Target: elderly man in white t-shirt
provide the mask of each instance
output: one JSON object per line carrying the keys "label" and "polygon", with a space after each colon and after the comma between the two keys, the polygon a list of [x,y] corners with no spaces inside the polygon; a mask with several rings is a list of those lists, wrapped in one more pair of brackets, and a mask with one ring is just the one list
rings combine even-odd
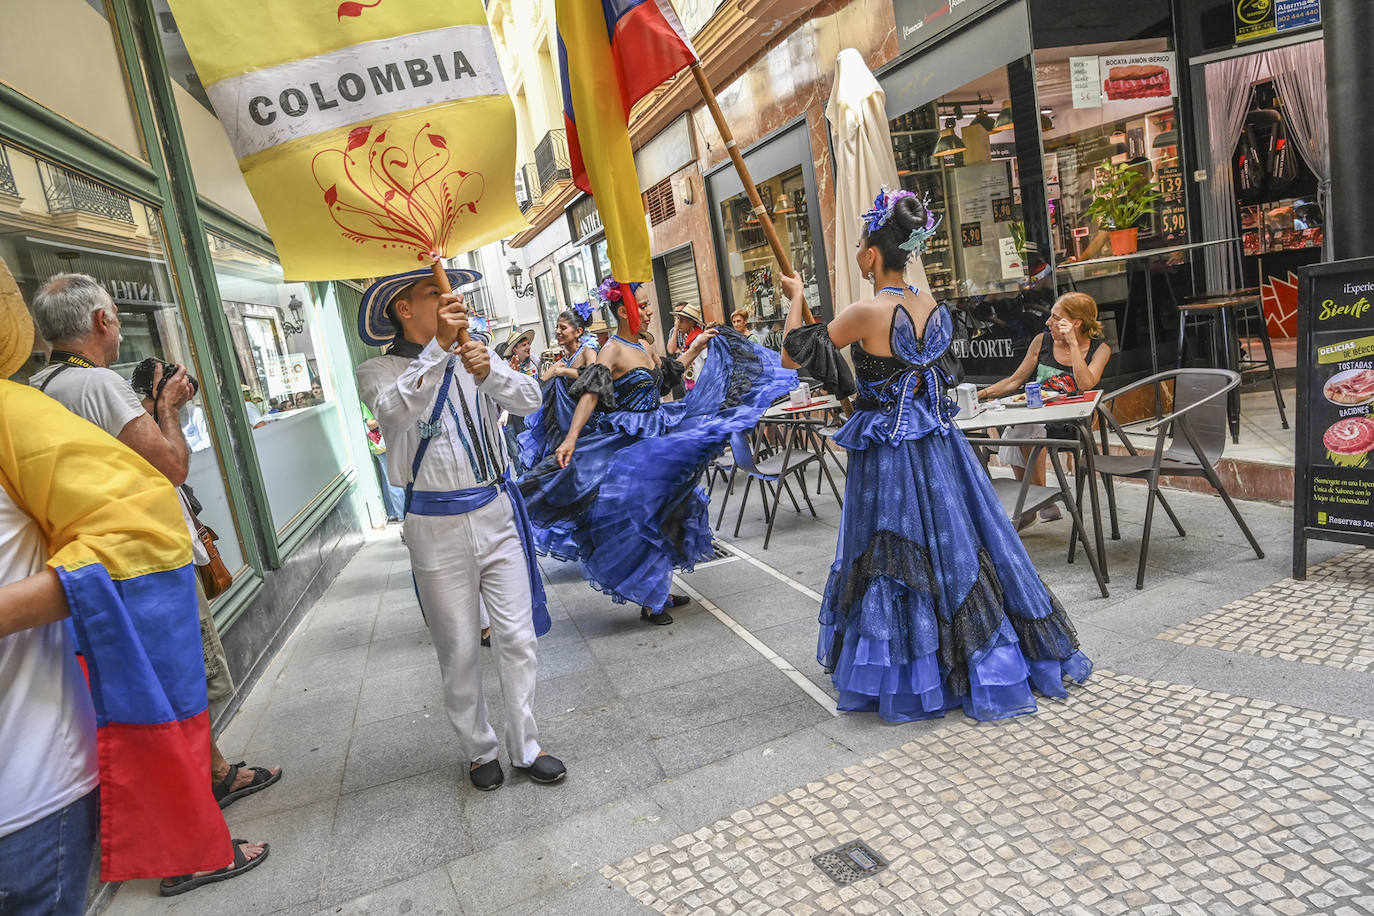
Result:
{"label": "elderly man in white t-shirt", "polygon": [[[163,383],[161,367],[154,370],[152,388],[160,393],[157,401],[141,399],[125,379],[108,367],[117,360],[122,339],[117,307],[107,292],[92,276],[64,272],[48,279],[33,297],[34,317],[39,333],[53,347],[49,364],[31,377],[30,384],[123,442],[179,488],[187,480],[190,454],[178,411],[194,397],[194,389],[182,366]],[[281,768],[247,767],[244,763],[230,764],[211,739],[211,782],[221,807],[279,781]],[[182,503],[197,564],[206,562],[183,496]],[[197,595],[203,627],[209,617],[208,603],[197,582]],[[249,861],[261,850],[261,844],[244,844]]]}

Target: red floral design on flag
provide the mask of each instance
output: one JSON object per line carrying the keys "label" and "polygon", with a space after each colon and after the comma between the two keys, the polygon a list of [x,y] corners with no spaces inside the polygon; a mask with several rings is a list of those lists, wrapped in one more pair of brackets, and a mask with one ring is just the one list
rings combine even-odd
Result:
{"label": "red floral design on flag", "polygon": [[[453,167],[449,142],[426,122],[408,141],[390,142],[391,130],[382,130],[374,136],[370,124],[352,130],[341,149],[332,148],[319,152],[312,161],[313,174],[332,217],[345,237],[360,243],[380,243],[382,247],[414,250],[417,261],[426,262],[446,255],[444,248],[464,212],[475,214],[486,184],[482,174]],[[342,164],[343,179],[338,181],[336,167],[322,174],[323,167]]]}
{"label": "red floral design on flag", "polygon": [[348,0],[348,2],[344,2],[339,5],[337,11],[337,19],[341,22],[343,18],[347,17],[354,18],[361,16],[364,10],[379,6],[382,0],[376,0],[370,3],[355,2],[355,0]]}

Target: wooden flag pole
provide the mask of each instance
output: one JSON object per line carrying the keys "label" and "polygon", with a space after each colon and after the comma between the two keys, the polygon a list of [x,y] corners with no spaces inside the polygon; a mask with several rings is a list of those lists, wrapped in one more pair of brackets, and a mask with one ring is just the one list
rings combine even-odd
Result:
{"label": "wooden flag pole", "polygon": [[[454,292],[449,281],[447,273],[442,264],[442,258],[436,258],[431,265],[435,280],[443,294],[450,294]],[[465,346],[470,339],[466,329],[460,329],[457,334],[457,341],[460,346]]]}
{"label": "wooden flag pole", "polygon": [[[770,215],[764,206],[735,140],[721,110],[713,90],[705,75],[699,62],[693,62],[689,68],[728,152],[755,214],[759,220],[769,245],[783,275],[795,275],[789,256],[781,244]],[[803,297],[803,320],[810,325],[815,320]]]}

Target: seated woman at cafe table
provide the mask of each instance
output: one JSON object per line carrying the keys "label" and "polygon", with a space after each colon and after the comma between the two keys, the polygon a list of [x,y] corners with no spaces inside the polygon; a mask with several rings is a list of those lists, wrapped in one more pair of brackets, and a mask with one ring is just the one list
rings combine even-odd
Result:
{"label": "seated woman at cafe table", "polygon": [[[1046,321],[1047,330],[1032,340],[1021,363],[1011,375],[978,391],[979,400],[1014,393],[1031,381],[1039,382],[1043,390],[1069,395],[1092,389],[1099,383],[1111,355],[1111,348],[1102,340],[1103,330],[1097,316],[1097,304],[1091,296],[1080,292],[1069,292],[1057,298]],[[1028,423],[1008,427],[1003,435],[1008,438],[1050,437],[1074,439],[1076,435],[1070,423]],[[999,459],[1012,467],[1017,479],[1022,479],[1031,449],[1007,446],[999,449]],[[1045,458],[1042,453],[1031,471],[1032,483],[1045,485]],[[1041,511],[1042,520],[1049,521],[1061,517],[1056,505]],[[1018,528],[1024,527],[1034,520],[1028,515],[1019,521]]]}

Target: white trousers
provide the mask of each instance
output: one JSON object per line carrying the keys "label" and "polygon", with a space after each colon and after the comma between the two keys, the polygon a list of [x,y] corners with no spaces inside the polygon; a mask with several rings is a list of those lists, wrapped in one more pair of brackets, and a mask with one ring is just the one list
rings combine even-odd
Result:
{"label": "white trousers", "polygon": [[468,761],[481,764],[497,758],[499,743],[490,722],[482,684],[480,633],[482,605],[490,616],[492,652],[498,671],[504,703],[504,740],[513,765],[531,766],[540,751],[533,711],[537,669],[536,640],[531,617],[531,596],[524,553],[509,497],[503,492],[485,507],[459,516],[406,515],[404,526],[416,587],[438,657],[444,684],[446,709]]}

